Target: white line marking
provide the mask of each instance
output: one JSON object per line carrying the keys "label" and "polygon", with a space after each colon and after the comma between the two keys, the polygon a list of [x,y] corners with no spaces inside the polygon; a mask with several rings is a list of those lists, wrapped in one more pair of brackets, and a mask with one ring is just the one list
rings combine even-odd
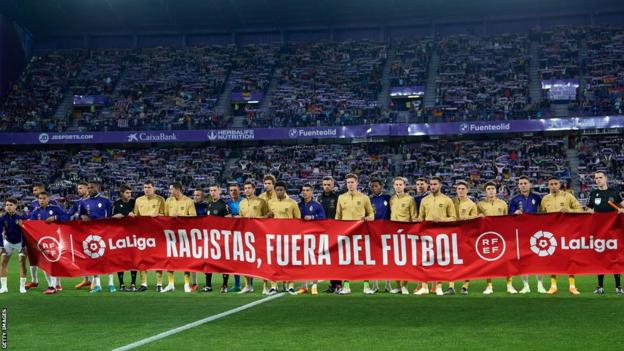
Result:
{"label": "white line marking", "polygon": [[234,314],[281,297],[285,295],[285,293],[278,293],[278,294],[264,298],[230,310],[192,322],[187,324],[161,333],[138,341],[112,350],[114,351],[124,351],[133,349],[144,345],[190,329],[215,320]]}
{"label": "white line marking", "polygon": [[517,227],[516,230],[516,247],[517,255],[517,259],[520,260],[520,256],[519,241],[519,235]]}

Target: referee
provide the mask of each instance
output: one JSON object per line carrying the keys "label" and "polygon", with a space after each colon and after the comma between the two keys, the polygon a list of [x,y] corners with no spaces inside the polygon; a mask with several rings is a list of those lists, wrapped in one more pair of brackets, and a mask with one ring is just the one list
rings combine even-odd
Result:
{"label": "referee", "polygon": [[[594,180],[597,187],[590,192],[590,196],[588,204],[587,203],[588,212],[592,213],[599,212],[613,212],[617,211],[610,204],[614,204],[619,207],[618,213],[623,213],[622,205],[624,207],[624,203],[617,188],[612,187],[608,187],[608,178],[606,172],[602,171],[597,171],[594,175]],[[604,281],[604,275],[598,275],[598,286],[593,294],[602,295],[605,293],[603,285]],[[620,274],[614,274],[616,293],[619,296],[623,294],[621,283],[621,278]]]}
{"label": "referee", "polygon": [[[135,205],[135,199],[132,198],[132,191],[130,187],[126,185],[121,185],[119,192],[120,198],[113,203],[112,218],[136,217],[133,211]],[[137,271],[132,269],[131,274],[131,286],[127,291],[124,281],[124,271],[117,273],[120,286],[119,292],[127,292],[125,291],[135,292],[137,291],[136,284]]]}

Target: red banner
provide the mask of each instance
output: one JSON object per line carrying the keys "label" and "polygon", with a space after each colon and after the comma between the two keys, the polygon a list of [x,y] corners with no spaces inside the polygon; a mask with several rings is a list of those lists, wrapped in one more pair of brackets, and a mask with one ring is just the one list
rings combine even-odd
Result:
{"label": "red banner", "polygon": [[422,281],[447,281],[528,274],[584,274],[624,272],[623,225],[624,216],[606,214],[558,214],[491,217],[452,223],[405,223],[385,221],[372,222],[323,220],[317,221],[222,218],[218,217],[180,218],[169,217],[112,219],[86,222],[46,223],[42,221],[25,221],[24,226],[30,259],[53,276],[80,276],[130,270],[161,270],[233,273],[275,280],[343,279],[347,280],[384,279]]}

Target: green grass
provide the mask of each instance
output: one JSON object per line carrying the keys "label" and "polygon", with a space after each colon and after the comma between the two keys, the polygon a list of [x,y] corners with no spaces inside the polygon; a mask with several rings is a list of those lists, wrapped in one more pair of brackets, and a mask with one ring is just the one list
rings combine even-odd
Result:
{"label": "green grass", "polygon": [[[314,350],[350,350],[354,349],[397,350],[423,348],[456,349],[537,350],[610,348],[624,331],[621,320],[624,309],[624,297],[615,297],[612,277],[606,277],[607,296],[592,296],[596,277],[577,277],[577,284],[583,295],[574,297],[567,294],[567,277],[559,278],[560,295],[548,296],[535,294],[511,296],[504,293],[504,279],[495,280],[495,295],[482,296],[483,281],[473,282],[470,296],[407,296],[384,294],[365,296],[361,294],[361,284],[352,284],[353,295],[348,296],[327,295],[285,296],[241,312],[146,345],[138,349],[149,350],[197,349],[202,348],[229,350],[295,350],[304,348]],[[152,291],[141,293],[102,293],[94,296],[85,291],[72,288],[80,279],[63,279],[64,291],[54,296],[43,296],[41,287],[24,295],[18,294],[16,264],[12,261],[9,279],[9,293],[0,295],[0,305],[8,309],[8,349],[23,350],[58,349],[105,350],[121,346],[248,303],[261,298],[259,280],[254,294],[245,295],[210,293],[185,294],[181,290],[182,276],[177,275],[178,289],[175,293],[159,294]],[[220,275],[214,275],[213,286],[220,286]],[[150,276],[150,287],[154,287],[153,272]],[[516,279],[516,288],[521,286],[520,280]],[[324,289],[327,284],[321,282],[320,287]],[[41,273],[40,282],[45,281]]]}

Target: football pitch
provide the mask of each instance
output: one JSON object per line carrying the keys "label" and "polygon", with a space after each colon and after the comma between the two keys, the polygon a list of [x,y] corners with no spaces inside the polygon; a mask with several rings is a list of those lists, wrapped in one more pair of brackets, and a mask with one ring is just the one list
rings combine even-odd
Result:
{"label": "football pitch", "polygon": [[[177,291],[170,293],[157,293],[152,290],[141,293],[100,293],[92,296],[87,290],[73,289],[79,278],[63,279],[64,290],[50,297],[42,294],[45,279],[40,271],[39,287],[24,294],[19,294],[16,262],[11,262],[9,279],[9,293],[0,295],[0,305],[6,309],[7,346],[9,350],[111,350],[149,339],[153,341],[131,349],[142,350],[207,349],[234,350],[330,350],[402,350],[419,348],[516,350],[591,349],[617,345],[624,329],[621,319],[624,309],[624,297],[615,296],[612,277],[605,277],[607,295],[594,297],[595,276],[585,276],[576,278],[581,296],[570,296],[567,292],[567,277],[559,277],[559,294],[555,296],[534,294],[506,295],[504,279],[495,279],[495,294],[483,296],[484,281],[473,281],[469,296],[421,296],[381,293],[371,296],[362,295],[362,284],[352,283],[353,295],[341,296],[319,292],[318,296],[282,294],[240,311],[234,309],[267,298],[261,295],[261,280],[257,279],[254,294],[186,293],[182,292],[182,274],[176,276]],[[230,311],[227,315],[193,327],[189,324]],[[216,273],[212,285],[218,289],[222,278]],[[183,331],[164,336],[160,334],[184,326]],[[150,288],[154,287],[154,274],[150,273]],[[321,282],[318,289],[324,290],[328,282]],[[518,277],[514,286],[522,287]],[[532,289],[536,283],[532,277]]]}

